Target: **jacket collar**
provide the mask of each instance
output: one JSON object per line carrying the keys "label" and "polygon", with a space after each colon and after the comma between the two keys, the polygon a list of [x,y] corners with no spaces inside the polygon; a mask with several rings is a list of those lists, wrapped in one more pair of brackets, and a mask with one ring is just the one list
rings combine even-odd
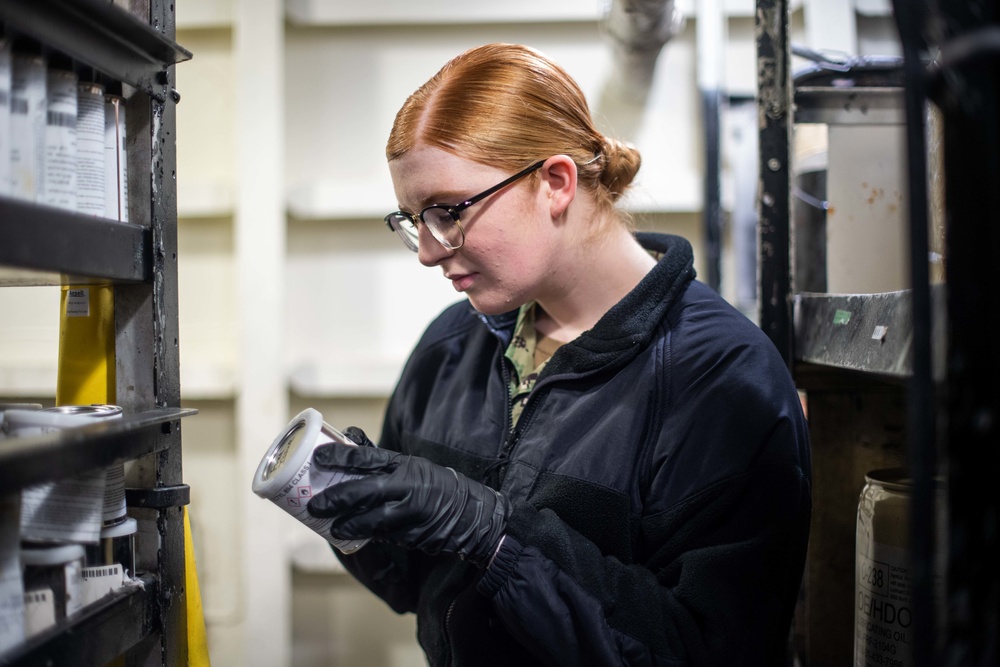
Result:
{"label": "jacket collar", "polygon": [[[640,232],[636,237],[645,249],[663,254],[658,263],[635,288],[605,314],[593,328],[560,348],[547,365],[544,375],[569,372],[582,373],[594,371],[614,363],[631,359],[653,336],[665,314],[694,277],[693,252],[689,241],[678,236]],[[500,315],[480,317],[504,346],[508,345],[516,322],[518,309]]]}

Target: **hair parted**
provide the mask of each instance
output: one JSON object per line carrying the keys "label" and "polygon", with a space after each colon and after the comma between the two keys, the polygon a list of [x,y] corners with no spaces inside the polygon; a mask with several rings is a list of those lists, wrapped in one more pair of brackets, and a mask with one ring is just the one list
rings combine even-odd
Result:
{"label": "hair parted", "polygon": [[522,45],[494,43],[470,49],[451,60],[408,98],[397,114],[386,147],[386,157],[391,162],[419,144],[437,147],[469,160],[515,171],[534,161],[558,154],[570,155],[578,167],[578,187],[591,193],[597,206],[609,210],[632,182],[641,164],[640,154],[635,147],[603,135],[595,126],[584,93],[566,71],[537,50]]}

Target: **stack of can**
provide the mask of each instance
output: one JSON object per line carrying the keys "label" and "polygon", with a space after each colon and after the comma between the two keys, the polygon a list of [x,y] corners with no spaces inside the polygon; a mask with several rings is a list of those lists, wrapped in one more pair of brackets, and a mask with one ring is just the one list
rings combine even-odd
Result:
{"label": "stack of can", "polygon": [[[106,469],[98,469],[69,478],[39,484],[0,499],[0,578],[0,650],[42,631],[124,584],[125,579],[134,576],[136,521],[126,514],[124,463],[119,462]],[[44,407],[36,405],[0,406],[0,430],[5,438],[25,438],[121,418],[122,410],[118,405],[95,405]]]}

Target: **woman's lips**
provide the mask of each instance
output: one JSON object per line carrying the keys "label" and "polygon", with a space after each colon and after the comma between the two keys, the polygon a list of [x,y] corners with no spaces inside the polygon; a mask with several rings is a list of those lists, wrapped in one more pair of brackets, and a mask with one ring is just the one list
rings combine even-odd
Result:
{"label": "woman's lips", "polygon": [[476,274],[472,273],[468,274],[450,274],[446,276],[451,281],[454,289],[459,292],[463,292],[469,288],[473,284]]}

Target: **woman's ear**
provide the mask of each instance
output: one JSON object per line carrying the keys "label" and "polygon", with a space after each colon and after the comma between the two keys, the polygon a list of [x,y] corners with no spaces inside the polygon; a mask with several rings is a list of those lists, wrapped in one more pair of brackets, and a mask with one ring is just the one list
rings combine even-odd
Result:
{"label": "woman's ear", "polygon": [[541,186],[545,191],[549,200],[550,214],[554,220],[561,217],[576,196],[577,182],[577,167],[573,160],[567,155],[554,155],[548,159],[540,170]]}

